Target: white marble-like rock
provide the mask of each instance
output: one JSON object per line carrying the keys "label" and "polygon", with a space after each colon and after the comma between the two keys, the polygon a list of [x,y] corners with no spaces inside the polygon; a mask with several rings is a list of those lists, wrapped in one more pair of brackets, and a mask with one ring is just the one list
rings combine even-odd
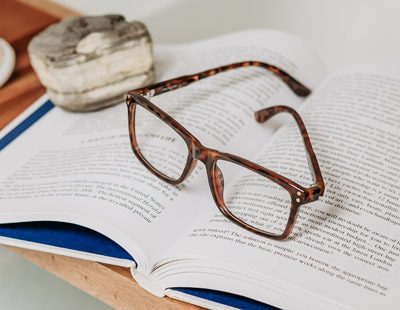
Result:
{"label": "white marble-like rock", "polygon": [[16,60],[15,53],[11,45],[5,40],[1,38],[0,39],[0,87],[2,87],[7,81],[10,77],[14,69]]}
{"label": "white marble-like rock", "polygon": [[152,43],[149,33],[145,25],[139,22],[127,22],[121,15],[106,15],[100,16],[72,17],[49,27],[32,39],[28,47],[31,63],[43,85],[47,88],[50,97],[55,104],[72,111],[89,111],[99,109],[120,102],[127,91],[152,82],[154,78]]}

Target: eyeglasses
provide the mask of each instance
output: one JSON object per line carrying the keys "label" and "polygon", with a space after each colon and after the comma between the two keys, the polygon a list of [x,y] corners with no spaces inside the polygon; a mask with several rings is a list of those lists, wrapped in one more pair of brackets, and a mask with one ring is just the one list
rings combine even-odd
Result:
{"label": "eyeglasses", "polygon": [[291,235],[300,206],[317,200],[323,195],[325,186],[318,162],[305,126],[299,114],[291,107],[280,105],[267,108],[255,112],[256,122],[263,123],[279,113],[288,113],[293,117],[300,131],[304,146],[310,172],[314,184],[309,187],[304,187],[284,176],[241,157],[205,147],[198,139],[172,117],[154,104],[149,99],[154,96],[183,87],[200,80],[233,69],[253,66],[266,69],[282,80],[296,95],[303,97],[310,95],[310,90],[278,67],[257,61],[244,61],[211,69],[194,74],[178,77],[128,92],[126,103],[128,108],[130,140],[133,152],[141,163],[152,173],[165,182],[175,185],[182,183],[194,169],[198,160],[205,164],[211,193],[217,206],[224,216],[238,225],[252,232],[273,239],[282,240]]}

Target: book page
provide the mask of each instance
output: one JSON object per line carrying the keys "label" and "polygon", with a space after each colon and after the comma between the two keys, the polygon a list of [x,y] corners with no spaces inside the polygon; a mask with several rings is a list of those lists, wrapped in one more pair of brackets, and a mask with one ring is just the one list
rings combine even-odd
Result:
{"label": "book page", "polygon": [[[125,103],[93,113],[77,114],[55,109],[0,154],[2,173],[0,179],[0,221],[56,220],[70,222],[90,227],[106,235],[128,250],[140,264],[144,258],[155,259],[195,220],[204,212],[204,205],[196,203],[198,198],[209,194],[204,171],[200,166],[183,185],[171,186],[151,174],[134,156],[129,141],[127,115]],[[261,126],[255,122],[253,112],[263,107],[282,102],[295,106],[302,104],[302,99],[295,96],[285,84],[269,72],[259,68],[245,68],[222,74],[176,91],[152,98],[153,102],[172,115],[207,146],[237,153],[242,156],[252,156],[279,127],[279,122],[269,126]],[[258,60],[270,63],[282,68],[312,89],[322,80],[324,69],[319,59],[306,49],[301,41],[288,35],[272,31],[252,31],[180,46],[156,47],[156,65],[158,81],[242,60]],[[175,141],[167,137],[155,137],[153,146],[162,154],[175,149]],[[155,163],[162,165],[166,157],[160,156]],[[249,136],[254,138],[254,143],[247,143]]]}
{"label": "book page", "polygon": [[[362,309],[398,309],[400,305],[398,295],[399,283],[400,227],[399,202],[400,190],[398,178],[400,174],[400,77],[398,68],[363,67],[337,73],[330,76],[308,101],[301,113],[310,135],[326,184],[325,195],[317,202],[302,206],[293,235],[288,241],[276,241],[258,236],[235,225],[225,218],[215,207],[196,224],[168,255],[190,260],[169,268],[155,269],[155,277],[161,277],[164,286],[196,286],[227,290],[266,302],[274,301],[273,305],[289,309],[295,307],[296,302],[308,305],[313,301],[313,307],[321,309],[355,308]],[[254,160],[306,186],[304,176],[309,173],[306,165],[297,156],[302,150],[302,144],[295,126],[288,125],[278,130],[271,145],[260,152]],[[291,297],[278,299],[274,294]],[[213,274],[214,280],[210,281],[209,274]],[[199,263],[199,256],[205,261]],[[242,200],[250,199],[246,196]]]}

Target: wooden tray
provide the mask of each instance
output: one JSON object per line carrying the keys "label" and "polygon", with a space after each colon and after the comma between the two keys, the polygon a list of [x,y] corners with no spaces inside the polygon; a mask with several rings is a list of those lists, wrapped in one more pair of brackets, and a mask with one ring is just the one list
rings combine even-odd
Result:
{"label": "wooden tray", "polygon": [[[61,18],[79,14],[49,1],[21,0],[0,0],[0,36],[6,39],[14,47],[17,57],[16,68],[10,80],[0,90],[0,130],[43,94],[44,90],[29,63],[27,51],[27,44],[32,37],[43,29]],[[145,291],[135,282],[127,268],[119,267],[57,255],[14,247],[7,247],[11,250],[19,254],[48,271],[113,307],[119,309],[189,309],[197,307],[168,298],[158,298]]]}
{"label": "wooden tray", "polygon": [[6,39],[14,48],[17,57],[15,70],[11,78],[0,90],[0,130],[44,93],[44,89],[37,78],[30,65],[27,50],[27,44],[34,35],[50,24],[59,20],[59,17],[37,9],[23,3],[11,0],[0,0],[0,36]]}

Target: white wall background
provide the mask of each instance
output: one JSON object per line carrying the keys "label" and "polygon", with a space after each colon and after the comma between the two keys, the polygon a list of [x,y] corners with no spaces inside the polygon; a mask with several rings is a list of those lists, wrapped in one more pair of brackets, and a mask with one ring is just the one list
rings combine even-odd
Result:
{"label": "white wall background", "polygon": [[[89,14],[118,13],[124,14],[128,19],[138,19],[144,21],[148,26],[156,43],[174,43],[185,42],[238,30],[259,27],[268,27],[288,31],[304,38],[325,61],[330,69],[356,61],[395,61],[400,64],[400,1],[392,0],[243,0],[112,0],[56,0],[64,5],[72,7],[81,12]],[[0,309],[102,309],[106,306],[80,291],[4,249],[0,248]]]}
{"label": "white wall background", "polygon": [[400,61],[400,1],[394,0],[201,0],[136,0],[132,1],[120,0],[99,0],[93,5],[94,0],[56,0],[78,10],[92,14],[101,14],[113,12],[122,14],[131,19],[139,19],[147,24],[156,43],[174,43],[185,42],[238,30],[259,27],[268,27],[288,31],[305,39],[327,63],[329,68],[333,68],[348,63],[356,61],[366,61],[384,59],[388,61]]}

